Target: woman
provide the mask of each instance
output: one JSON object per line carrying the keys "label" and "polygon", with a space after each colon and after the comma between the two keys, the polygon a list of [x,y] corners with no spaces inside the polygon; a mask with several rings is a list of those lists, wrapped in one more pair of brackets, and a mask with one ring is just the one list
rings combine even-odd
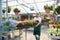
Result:
{"label": "woman", "polygon": [[39,23],[35,26],[34,31],[34,35],[36,39],[36,40],[40,40],[41,28],[41,20],[42,20],[40,16],[39,17],[39,13],[36,13],[36,15],[34,19],[35,22],[37,22]]}

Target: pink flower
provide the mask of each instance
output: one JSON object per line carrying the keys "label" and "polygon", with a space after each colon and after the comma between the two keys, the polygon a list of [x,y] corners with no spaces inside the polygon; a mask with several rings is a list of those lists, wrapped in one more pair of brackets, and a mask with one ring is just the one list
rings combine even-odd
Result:
{"label": "pink flower", "polygon": [[21,24],[24,25],[28,22],[25,21],[21,21]]}

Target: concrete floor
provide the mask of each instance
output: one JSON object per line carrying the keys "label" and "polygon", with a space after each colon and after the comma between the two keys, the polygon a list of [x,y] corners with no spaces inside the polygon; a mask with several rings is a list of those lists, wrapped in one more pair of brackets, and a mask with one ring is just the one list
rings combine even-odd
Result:
{"label": "concrete floor", "polygon": [[[33,28],[29,28],[26,32],[24,29],[20,39],[18,38],[14,40],[35,40],[36,40],[33,34]],[[52,39],[48,38],[47,32],[47,28],[49,27],[43,26],[42,25],[41,33],[40,40],[50,40]],[[27,34],[24,33],[27,32]],[[27,35],[27,36],[26,37],[26,35]],[[26,38],[27,38],[28,39],[26,39]]]}

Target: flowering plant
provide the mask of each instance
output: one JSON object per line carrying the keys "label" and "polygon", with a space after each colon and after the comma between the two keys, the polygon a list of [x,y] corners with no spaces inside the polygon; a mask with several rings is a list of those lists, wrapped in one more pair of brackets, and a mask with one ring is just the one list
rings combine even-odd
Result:
{"label": "flowering plant", "polygon": [[30,20],[26,21],[21,21],[18,25],[17,23],[17,27],[22,28],[28,28],[36,25],[37,23]]}

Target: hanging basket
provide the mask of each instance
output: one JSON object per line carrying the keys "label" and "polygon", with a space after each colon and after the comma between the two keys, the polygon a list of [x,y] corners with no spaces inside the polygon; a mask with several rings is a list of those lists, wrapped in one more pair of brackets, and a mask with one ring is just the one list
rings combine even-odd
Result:
{"label": "hanging basket", "polygon": [[50,13],[50,9],[45,9],[45,13],[48,14]]}
{"label": "hanging basket", "polygon": [[19,12],[14,12],[16,16],[17,14],[18,16]]}
{"label": "hanging basket", "polygon": [[4,14],[6,10],[2,10],[2,11]]}

